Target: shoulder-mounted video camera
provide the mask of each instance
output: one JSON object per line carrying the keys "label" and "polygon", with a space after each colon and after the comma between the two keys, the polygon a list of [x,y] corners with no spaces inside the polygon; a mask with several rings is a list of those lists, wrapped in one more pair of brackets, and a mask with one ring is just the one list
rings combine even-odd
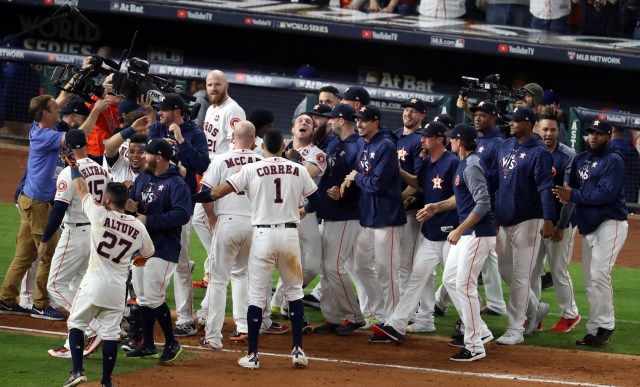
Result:
{"label": "shoulder-mounted video camera", "polygon": [[525,90],[521,88],[516,88],[512,89],[500,83],[500,74],[492,74],[484,78],[482,82],[477,78],[462,76],[462,86],[460,90],[460,95],[466,97],[472,93],[480,94],[483,99],[488,100],[495,104],[498,110],[499,116],[506,114],[510,111],[509,105],[524,99],[525,94]]}

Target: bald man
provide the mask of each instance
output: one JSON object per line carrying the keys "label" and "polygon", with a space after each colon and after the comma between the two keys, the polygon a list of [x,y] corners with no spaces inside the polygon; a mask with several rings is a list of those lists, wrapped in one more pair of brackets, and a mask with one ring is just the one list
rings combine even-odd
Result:
{"label": "bald man", "polygon": [[[206,136],[210,158],[211,162],[217,157],[233,149],[232,144],[232,137],[236,123],[246,119],[246,114],[236,101],[231,98],[228,93],[229,84],[226,76],[222,71],[213,70],[206,76],[206,90],[208,98],[212,105],[208,108],[202,128]],[[211,244],[215,223],[211,220],[216,219],[212,211],[206,213],[201,203],[197,203],[195,207],[192,222],[193,227],[207,252],[211,252]],[[207,314],[207,297],[205,297],[197,313],[199,325],[204,325]],[[231,278],[233,290],[242,285],[240,279],[234,269]],[[205,263],[205,276],[203,280],[205,284],[209,282],[208,257]]]}

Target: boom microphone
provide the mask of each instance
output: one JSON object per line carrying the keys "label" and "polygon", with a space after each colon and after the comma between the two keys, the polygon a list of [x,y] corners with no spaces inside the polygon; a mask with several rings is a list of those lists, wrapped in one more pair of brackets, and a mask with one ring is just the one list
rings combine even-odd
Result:
{"label": "boom microphone", "polygon": [[70,7],[70,11],[72,16],[77,18],[87,27],[91,30],[95,30],[98,28],[91,21],[82,14],[78,8],[74,7]]}

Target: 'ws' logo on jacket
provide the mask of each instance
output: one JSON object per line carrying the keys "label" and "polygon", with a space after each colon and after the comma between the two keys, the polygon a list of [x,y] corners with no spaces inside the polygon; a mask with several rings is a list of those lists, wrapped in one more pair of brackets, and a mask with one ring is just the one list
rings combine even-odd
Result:
{"label": "'ws' logo on jacket", "polygon": [[515,156],[517,149],[513,149],[509,155],[505,157],[503,157],[500,163],[505,178],[509,173],[517,167],[517,162]]}
{"label": "'ws' logo on jacket", "polygon": [[590,170],[589,172],[590,167],[597,167],[598,162],[592,162],[588,161],[582,165],[577,171],[578,178],[580,182],[580,186],[582,187],[584,183],[591,175]]}

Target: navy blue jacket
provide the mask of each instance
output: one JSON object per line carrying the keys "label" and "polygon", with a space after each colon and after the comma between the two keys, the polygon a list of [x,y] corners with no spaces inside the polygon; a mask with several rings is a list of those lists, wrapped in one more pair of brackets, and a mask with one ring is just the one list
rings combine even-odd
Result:
{"label": "navy blue jacket", "polygon": [[363,227],[383,227],[398,226],[406,224],[406,215],[402,201],[402,184],[397,159],[396,138],[389,130],[382,128],[368,142],[361,137],[358,141],[358,155],[356,170],[355,183],[361,188],[360,203],[361,216],[360,223]]}
{"label": "navy blue jacket", "polygon": [[[198,186],[196,174],[202,175],[208,168],[210,161],[206,137],[203,131],[196,126],[192,121],[186,121],[180,125],[183,138],[186,140],[181,144],[176,144],[175,149],[175,154],[172,160],[175,163],[181,162],[187,171],[184,179],[187,183],[190,190],[191,194],[197,193]],[[170,138],[175,139],[173,133],[168,130],[168,126],[161,124],[157,121],[150,126],[148,139],[157,138]]]}
{"label": "navy blue jacket", "polygon": [[575,157],[572,166],[572,172],[569,185],[573,188],[570,200],[576,204],[576,222],[580,233],[584,235],[594,232],[603,221],[610,220],[627,220],[627,214],[624,190],[625,168],[623,159],[610,143],[601,154],[593,154],[587,151],[581,153]]}
{"label": "navy blue jacket", "polygon": [[637,149],[633,145],[629,139],[625,138],[617,138],[611,140],[611,145],[617,149],[624,161],[626,174],[630,177],[624,180],[625,198],[627,203],[638,203],[638,196],[640,188],[640,180],[637,175],[640,175],[640,156]]}
{"label": "navy blue jacket", "polygon": [[[426,158],[417,177],[419,186],[423,189],[424,196],[423,205],[429,203],[436,203],[447,199],[454,195],[454,190],[453,188],[456,171],[460,162],[458,157],[449,151],[445,151],[441,157],[433,164],[430,157]],[[423,236],[431,241],[443,241],[447,239],[448,233],[458,226],[458,216],[455,208],[452,210],[438,213],[431,218],[423,222],[421,229]]]}
{"label": "navy blue jacket", "polygon": [[155,246],[154,256],[172,262],[178,262],[181,245],[181,227],[188,223],[192,214],[191,196],[189,189],[175,165],[170,165],[167,172],[157,177],[148,173],[142,173],[138,175],[128,196],[138,203],[138,213],[146,216],[146,227]]}
{"label": "navy blue jacket", "polygon": [[333,148],[340,142],[340,138],[331,130],[320,143],[316,144],[316,146],[328,155]]}
{"label": "navy blue jacket", "polygon": [[338,140],[337,144],[329,148],[329,153],[326,154],[327,158],[327,167],[318,185],[318,190],[321,202],[317,212],[317,216],[322,219],[330,221],[339,221],[360,219],[359,201],[360,197],[360,188],[354,185],[346,192],[346,196],[336,201],[328,197],[326,191],[333,186],[340,186],[344,180],[345,176],[351,172],[358,159],[358,143],[359,135],[354,133],[342,141],[336,136]]}
{"label": "navy blue jacket", "polygon": [[486,168],[487,181],[489,192],[491,199],[492,209],[495,203],[495,195],[498,185],[498,170],[496,166],[498,159],[497,154],[500,147],[505,141],[499,129],[495,127],[493,130],[486,133],[482,136],[478,136],[478,147],[475,153],[481,158]]}
{"label": "navy blue jacket", "polygon": [[[456,198],[456,206],[460,224],[464,222],[473,211],[477,204],[483,202],[489,205],[490,203],[488,188],[486,181],[486,169],[483,162],[475,152],[473,152],[460,162],[457,169],[454,184],[454,190]],[[493,214],[490,209],[485,215],[481,217],[480,221],[466,231],[463,235],[471,235],[474,231],[476,237],[496,236],[496,228],[493,222]],[[469,185],[473,189],[473,182],[468,182],[467,177],[471,175],[469,172],[475,170],[478,177],[475,192],[471,192]],[[470,169],[469,170],[465,176],[466,169]]]}
{"label": "navy blue jacket", "polygon": [[507,138],[498,151],[498,158],[497,163],[499,187],[496,192],[495,209],[494,215],[500,226],[511,226],[532,219],[556,220],[555,198],[551,190],[553,186],[552,157],[543,144],[539,136],[535,135],[520,145],[515,137]]}
{"label": "navy blue jacket", "polygon": [[[406,135],[403,134],[405,128],[399,128],[394,133],[398,140],[396,147],[397,147],[398,160],[402,169],[412,175],[417,175],[423,163],[423,159],[420,155],[422,151],[421,139],[422,135],[420,133],[416,132]],[[403,182],[403,188],[406,188],[407,184]]]}

